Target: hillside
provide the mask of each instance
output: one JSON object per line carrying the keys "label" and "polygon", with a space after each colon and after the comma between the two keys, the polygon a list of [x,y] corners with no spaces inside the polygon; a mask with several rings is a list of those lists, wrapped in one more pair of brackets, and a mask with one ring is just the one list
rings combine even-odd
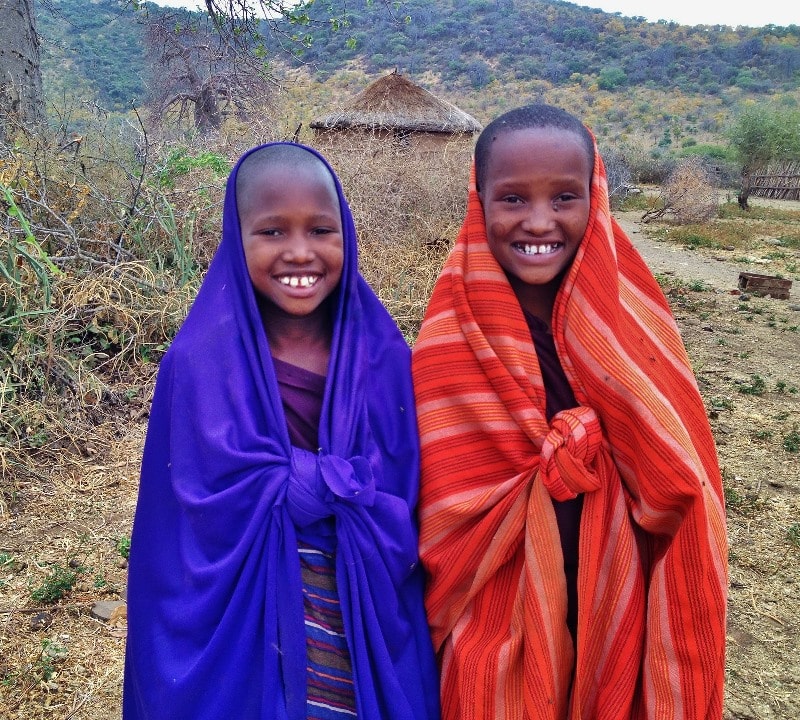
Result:
{"label": "hillside", "polygon": [[330,7],[312,6],[309,16],[323,27],[324,14],[346,14],[351,25],[338,34],[311,29],[314,42],[302,58],[323,72],[332,72],[357,56],[363,58],[370,73],[392,66],[412,75],[433,71],[444,81],[465,88],[482,88],[495,79],[504,82],[537,78],[558,85],[577,82],[592,76],[600,89],[619,90],[642,84],[713,95],[732,85],[758,94],[797,88],[800,80],[800,26],[732,29],[724,26],[683,26],[676,23],[648,23],[642,18],[629,18],[566,2],[535,0],[408,0],[395,12],[388,11],[386,5],[368,0],[333,0]]}
{"label": "hillside", "polygon": [[[354,65],[370,76],[395,68],[415,78],[427,78],[455,98],[496,90],[495,85],[527,92],[551,88],[600,90],[620,94],[635,90],[668,91],[710,100],[727,95],[733,100],[796,92],[800,86],[800,26],[732,29],[724,26],[687,26],[663,22],[653,23],[559,1],[527,0],[407,0],[400,5],[368,0],[333,0],[308,7],[309,25],[298,29],[311,43],[293,64],[307,67],[318,81]],[[51,0],[37,5],[37,18],[42,39],[45,88],[52,101],[90,94],[105,106],[118,110],[146,98],[150,72],[143,42],[144,26],[150,18],[180,12],[148,3],[136,9],[126,0],[95,0],[89,7],[80,0]],[[283,62],[291,60],[275,39],[272,46],[274,59]],[[333,30],[330,16],[347,18],[344,28]]]}
{"label": "hillside", "polygon": [[37,27],[41,39],[42,67],[45,92],[49,101],[58,105],[79,99],[95,99],[106,108],[122,110],[129,107],[131,102],[142,102],[146,93],[147,66],[143,41],[144,33],[143,14],[135,11],[129,2],[109,0],[87,3],[80,0],[53,0],[35,4]]}

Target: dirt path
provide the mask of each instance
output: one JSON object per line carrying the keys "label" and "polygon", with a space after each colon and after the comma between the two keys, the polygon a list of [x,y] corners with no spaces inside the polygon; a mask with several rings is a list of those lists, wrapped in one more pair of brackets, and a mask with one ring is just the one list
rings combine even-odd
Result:
{"label": "dirt path", "polygon": [[[758,258],[752,258],[751,262],[746,263],[734,261],[734,252],[719,251],[715,254],[700,250],[687,250],[675,245],[649,238],[643,230],[640,220],[641,212],[626,212],[614,214],[617,220],[641,254],[654,274],[667,274],[686,281],[700,281],[714,289],[728,291],[737,289],[739,273],[744,271],[771,275],[769,268],[764,264],[757,262]],[[794,282],[790,292],[790,301],[795,302],[800,301],[800,283]]]}

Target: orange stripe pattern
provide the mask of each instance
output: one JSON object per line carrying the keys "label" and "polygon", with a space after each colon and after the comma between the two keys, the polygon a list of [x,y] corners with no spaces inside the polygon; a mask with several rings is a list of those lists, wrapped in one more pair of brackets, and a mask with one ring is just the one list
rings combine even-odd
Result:
{"label": "orange stripe pattern", "polygon": [[[589,225],[557,298],[551,326],[559,357],[579,405],[546,421],[544,387],[529,329],[509,282],[488,248],[481,204],[472,183],[465,222],[433,292],[412,358],[422,447],[421,556],[429,575],[427,610],[441,667],[443,720],[538,720],[717,719],[722,717],[727,566],[727,549],[721,477],[709,423],[677,328],[659,284],[610,214],[605,172],[599,153],[595,159]],[[567,594],[561,547],[552,501],[574,497],[585,492],[579,543],[577,650],[566,626]]]}

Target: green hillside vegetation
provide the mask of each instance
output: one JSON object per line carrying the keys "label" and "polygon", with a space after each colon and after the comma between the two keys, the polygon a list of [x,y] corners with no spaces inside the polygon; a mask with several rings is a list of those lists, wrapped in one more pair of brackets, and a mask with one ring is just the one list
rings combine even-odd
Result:
{"label": "green hillside vegetation", "polygon": [[[308,6],[309,26],[300,29],[310,44],[299,57],[321,80],[356,62],[370,76],[395,68],[415,78],[428,74],[455,93],[468,94],[493,84],[544,82],[556,87],[581,86],[621,93],[635,87],[716,96],[731,88],[756,96],[795,91],[800,83],[800,26],[755,28],[718,26],[690,26],[620,16],[566,2],[534,0],[408,0],[396,5],[368,0],[333,0]],[[144,22],[172,11],[150,3],[137,10],[125,0],[97,0],[88,6],[79,0],[55,0],[37,6],[37,19],[43,40],[45,79],[49,94],[56,97],[63,88],[93,88],[102,102],[119,108],[146,96],[148,64],[142,43]],[[336,31],[327,19],[344,15],[349,25]],[[278,60],[288,57],[275,40],[271,47]]]}
{"label": "green hillside vegetation", "polygon": [[45,90],[50,102],[57,104],[65,98],[87,97],[95,99],[109,109],[119,110],[126,109],[132,102],[141,103],[146,93],[147,63],[143,45],[144,29],[143,22],[144,14],[133,9],[130,2],[110,0],[88,3],[77,0],[54,0],[48,3],[37,3],[36,8],[37,29],[42,39],[42,65]]}
{"label": "green hillside vegetation", "polygon": [[[651,23],[565,2],[534,0],[407,0],[402,3],[332,0],[307,6],[308,24],[283,27],[284,35],[266,38],[268,66],[286,91],[271,100],[274,124],[290,129],[307,126],[317,116],[335,109],[384,73],[397,70],[486,123],[503,110],[534,99],[557,104],[581,116],[596,134],[603,150],[617,149],[637,168],[633,179],[645,182],[662,180],[672,158],[697,154],[720,166],[733,182],[737,174],[725,135],[735,118],[749,107],[767,105],[788,110],[800,107],[800,26],[755,28]],[[125,113],[133,104],[144,110],[151,99],[152,77],[164,79],[143,45],[147,23],[167,16],[175,24],[205,16],[148,3],[135,8],[128,0],[97,0],[88,7],[79,0],[53,0],[36,6],[42,39],[44,80],[51,116],[65,131],[83,132],[87,107]]]}

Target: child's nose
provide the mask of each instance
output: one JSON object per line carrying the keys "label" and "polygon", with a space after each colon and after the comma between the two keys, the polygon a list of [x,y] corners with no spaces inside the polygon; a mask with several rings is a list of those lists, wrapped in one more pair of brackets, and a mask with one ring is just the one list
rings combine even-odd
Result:
{"label": "child's nose", "polygon": [[296,263],[301,263],[310,261],[314,256],[313,246],[309,238],[303,233],[298,232],[291,235],[284,251],[284,258],[288,261]]}
{"label": "child's nose", "polygon": [[532,234],[539,235],[549,232],[554,227],[554,210],[550,203],[541,202],[539,203],[531,203],[528,207],[523,223],[523,229]]}

